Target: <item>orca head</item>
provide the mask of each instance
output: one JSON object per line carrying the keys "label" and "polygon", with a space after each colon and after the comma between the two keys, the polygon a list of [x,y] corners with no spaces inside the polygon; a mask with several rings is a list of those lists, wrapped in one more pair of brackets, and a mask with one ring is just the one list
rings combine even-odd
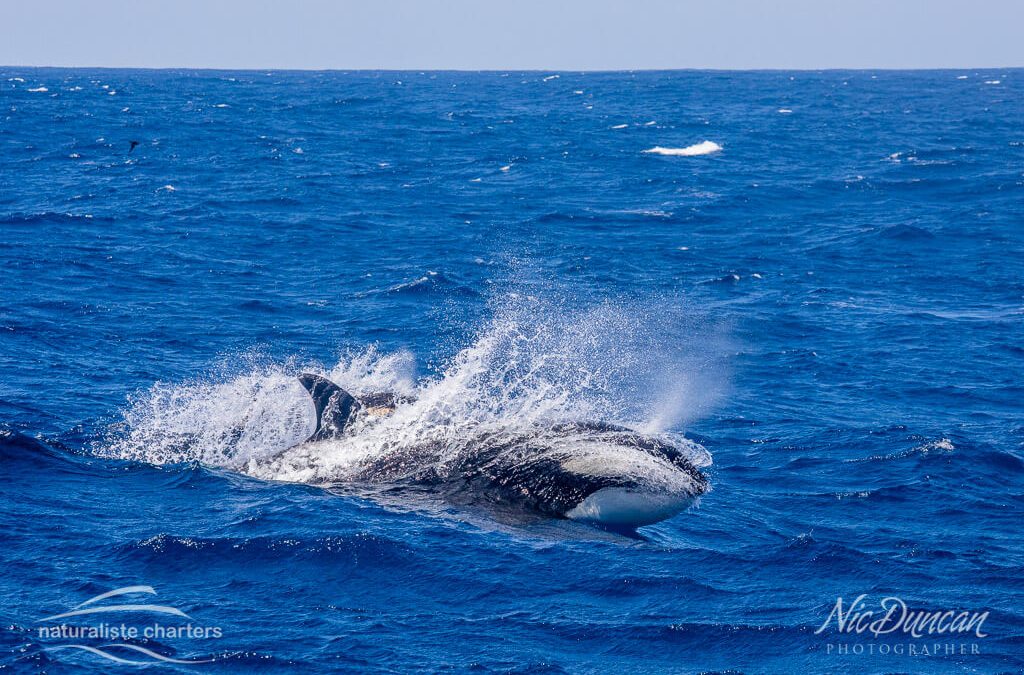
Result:
{"label": "orca head", "polygon": [[674,446],[631,432],[622,438],[626,442],[619,452],[579,456],[563,463],[563,469],[575,474],[588,476],[594,488],[563,514],[569,519],[594,523],[613,528],[632,529],[666,520],[690,508],[710,489],[708,480],[679,449]]}
{"label": "orca head", "polygon": [[517,503],[540,512],[620,530],[631,530],[670,518],[694,505],[709,488],[707,478],[674,446],[675,453],[640,446],[631,442],[632,436],[609,437],[603,433],[588,438],[579,436],[574,428],[566,443],[551,444],[551,438],[480,438],[476,450],[461,457],[454,466],[453,473],[471,493],[488,496],[488,501],[495,503]]}

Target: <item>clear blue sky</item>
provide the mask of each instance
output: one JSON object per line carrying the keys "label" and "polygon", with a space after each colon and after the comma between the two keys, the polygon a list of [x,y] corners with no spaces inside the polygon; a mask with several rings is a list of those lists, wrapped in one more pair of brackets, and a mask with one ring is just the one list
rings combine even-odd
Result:
{"label": "clear blue sky", "polygon": [[723,68],[900,68],[1024,66],[1024,0],[589,0],[279,0],[0,0],[0,65],[64,65],[68,66],[379,69],[564,69]]}

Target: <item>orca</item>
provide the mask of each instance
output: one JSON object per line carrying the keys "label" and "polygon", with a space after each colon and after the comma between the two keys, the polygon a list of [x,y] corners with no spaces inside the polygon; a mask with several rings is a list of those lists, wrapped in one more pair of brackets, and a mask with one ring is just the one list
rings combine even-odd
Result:
{"label": "orca", "polygon": [[[709,481],[683,450],[670,443],[623,426],[602,422],[570,422],[502,433],[491,431],[474,435],[454,451],[435,443],[393,449],[365,461],[353,478],[370,483],[428,487],[454,502],[520,506],[543,514],[627,530],[665,520],[691,507],[709,488]],[[298,378],[313,402],[317,426],[305,443],[342,439],[353,432],[352,425],[362,415],[387,415],[408,400],[386,392],[356,398],[323,376],[303,372]],[[445,462],[433,461],[444,453]]]}

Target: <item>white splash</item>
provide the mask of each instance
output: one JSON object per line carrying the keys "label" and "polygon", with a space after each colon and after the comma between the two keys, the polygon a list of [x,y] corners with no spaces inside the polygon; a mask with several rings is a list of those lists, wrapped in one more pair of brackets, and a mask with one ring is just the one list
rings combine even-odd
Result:
{"label": "white splash", "polygon": [[644,153],[668,156],[697,156],[711,154],[722,150],[722,146],[712,141],[706,140],[705,141],[689,146],[681,148],[676,148],[657,146],[643,151]]}
{"label": "white splash", "polygon": [[[343,481],[353,476],[368,460],[423,447],[415,462],[441,471],[484,433],[508,438],[541,437],[563,461],[615,466],[630,449],[614,443],[563,435],[549,438],[544,435],[553,423],[592,420],[619,423],[665,439],[691,454],[695,465],[706,466],[711,458],[704,449],[677,434],[680,425],[704,413],[724,392],[721,359],[725,346],[720,339],[703,334],[680,338],[674,320],[659,324],[675,312],[663,305],[638,311],[609,303],[581,311],[513,295],[470,345],[455,354],[437,374],[416,380],[414,356],[406,351],[385,355],[372,348],[345,356],[331,369],[295,362],[250,368],[244,374],[176,385],[160,383],[131,399],[122,419],[95,448],[97,454],[158,464],[195,461],[267,479],[317,483]],[[301,371],[319,372],[357,396],[386,390],[410,399],[388,417],[360,417],[342,439],[303,444],[315,427],[311,401],[294,376]]]}

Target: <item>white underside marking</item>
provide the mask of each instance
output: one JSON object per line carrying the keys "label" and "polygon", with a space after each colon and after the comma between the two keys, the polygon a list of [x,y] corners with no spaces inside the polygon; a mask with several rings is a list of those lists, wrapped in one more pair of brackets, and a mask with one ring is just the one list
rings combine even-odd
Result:
{"label": "white underside marking", "polygon": [[581,503],[566,513],[566,517],[575,520],[595,522],[607,525],[635,527],[652,524],[669,518],[683,511],[693,504],[694,500],[692,496],[676,494],[658,494],[638,491],[617,487],[602,488],[591,494]]}

